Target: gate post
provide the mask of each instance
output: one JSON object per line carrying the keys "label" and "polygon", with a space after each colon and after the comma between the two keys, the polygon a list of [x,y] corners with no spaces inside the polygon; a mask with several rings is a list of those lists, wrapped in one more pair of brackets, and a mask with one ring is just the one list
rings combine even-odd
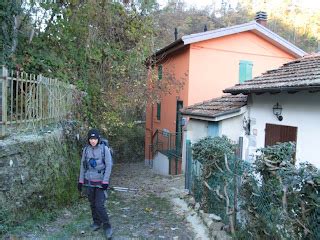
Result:
{"label": "gate post", "polygon": [[6,67],[5,66],[1,66],[0,71],[0,111],[1,115],[0,128],[0,137],[5,136],[6,134],[7,115],[7,83],[8,71]]}
{"label": "gate post", "polygon": [[190,140],[186,140],[186,163],[185,180],[185,189],[188,189],[190,194],[191,191],[192,173],[192,153],[191,142]]}

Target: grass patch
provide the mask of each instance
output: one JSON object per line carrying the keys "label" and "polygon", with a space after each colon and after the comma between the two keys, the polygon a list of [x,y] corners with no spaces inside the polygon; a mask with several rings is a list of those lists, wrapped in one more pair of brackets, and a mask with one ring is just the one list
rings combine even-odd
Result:
{"label": "grass patch", "polygon": [[[34,210],[33,212],[29,213],[28,219],[20,223],[16,222],[11,222],[4,225],[2,226],[5,226],[5,232],[1,235],[0,236],[9,235],[20,235],[21,233],[28,232],[41,232],[42,226],[47,224],[53,221],[57,218],[58,214],[58,210],[46,211],[46,212],[38,210],[36,211]],[[26,216],[21,216],[21,220],[22,219],[26,218]]]}
{"label": "grass patch", "polygon": [[[8,237],[15,238],[23,238],[30,235],[34,238],[41,239],[75,239],[81,238],[86,239],[90,238],[101,239],[103,236],[102,231],[92,232],[90,228],[90,225],[92,221],[91,216],[91,212],[88,200],[86,198],[82,198],[79,202],[68,208],[44,212],[42,211],[36,211],[31,214],[26,221],[15,225],[6,225],[6,233],[0,236],[4,238]],[[107,205],[109,209],[116,208],[119,204],[119,200],[115,194],[110,194],[109,196]]]}

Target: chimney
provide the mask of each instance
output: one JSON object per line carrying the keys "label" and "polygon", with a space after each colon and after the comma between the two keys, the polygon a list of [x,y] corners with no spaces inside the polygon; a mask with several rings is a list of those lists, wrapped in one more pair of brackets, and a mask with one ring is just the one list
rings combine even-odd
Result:
{"label": "chimney", "polygon": [[174,31],[175,40],[179,39],[178,38],[178,31],[176,27]]}
{"label": "chimney", "polygon": [[257,11],[255,18],[256,22],[264,26],[265,27],[267,27],[267,13],[263,11],[259,11],[258,13]]}
{"label": "chimney", "polygon": [[204,32],[208,31],[207,30],[207,25],[205,25],[204,28]]}

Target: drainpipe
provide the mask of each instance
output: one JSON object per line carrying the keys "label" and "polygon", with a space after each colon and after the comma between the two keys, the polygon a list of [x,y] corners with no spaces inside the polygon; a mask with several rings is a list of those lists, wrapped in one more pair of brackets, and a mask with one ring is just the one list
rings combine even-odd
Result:
{"label": "drainpipe", "polygon": [[151,107],[151,129],[150,133],[151,145],[151,150],[149,154],[149,166],[151,165],[150,162],[151,158],[152,160],[151,162],[152,164],[153,167],[153,137],[154,125],[154,121],[153,123],[154,119],[153,120],[154,112],[154,105],[152,102]]}

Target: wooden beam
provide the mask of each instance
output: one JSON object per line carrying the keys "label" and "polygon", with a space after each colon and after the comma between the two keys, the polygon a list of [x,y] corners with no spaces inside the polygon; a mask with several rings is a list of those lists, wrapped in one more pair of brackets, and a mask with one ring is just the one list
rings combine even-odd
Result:
{"label": "wooden beam", "polygon": [[294,94],[298,92],[299,91],[288,91],[288,94]]}
{"label": "wooden beam", "polygon": [[271,94],[272,95],[273,95],[281,93],[281,91],[274,91],[269,93]]}
{"label": "wooden beam", "polygon": [[320,89],[316,90],[310,90],[309,93],[313,93],[320,92]]}

